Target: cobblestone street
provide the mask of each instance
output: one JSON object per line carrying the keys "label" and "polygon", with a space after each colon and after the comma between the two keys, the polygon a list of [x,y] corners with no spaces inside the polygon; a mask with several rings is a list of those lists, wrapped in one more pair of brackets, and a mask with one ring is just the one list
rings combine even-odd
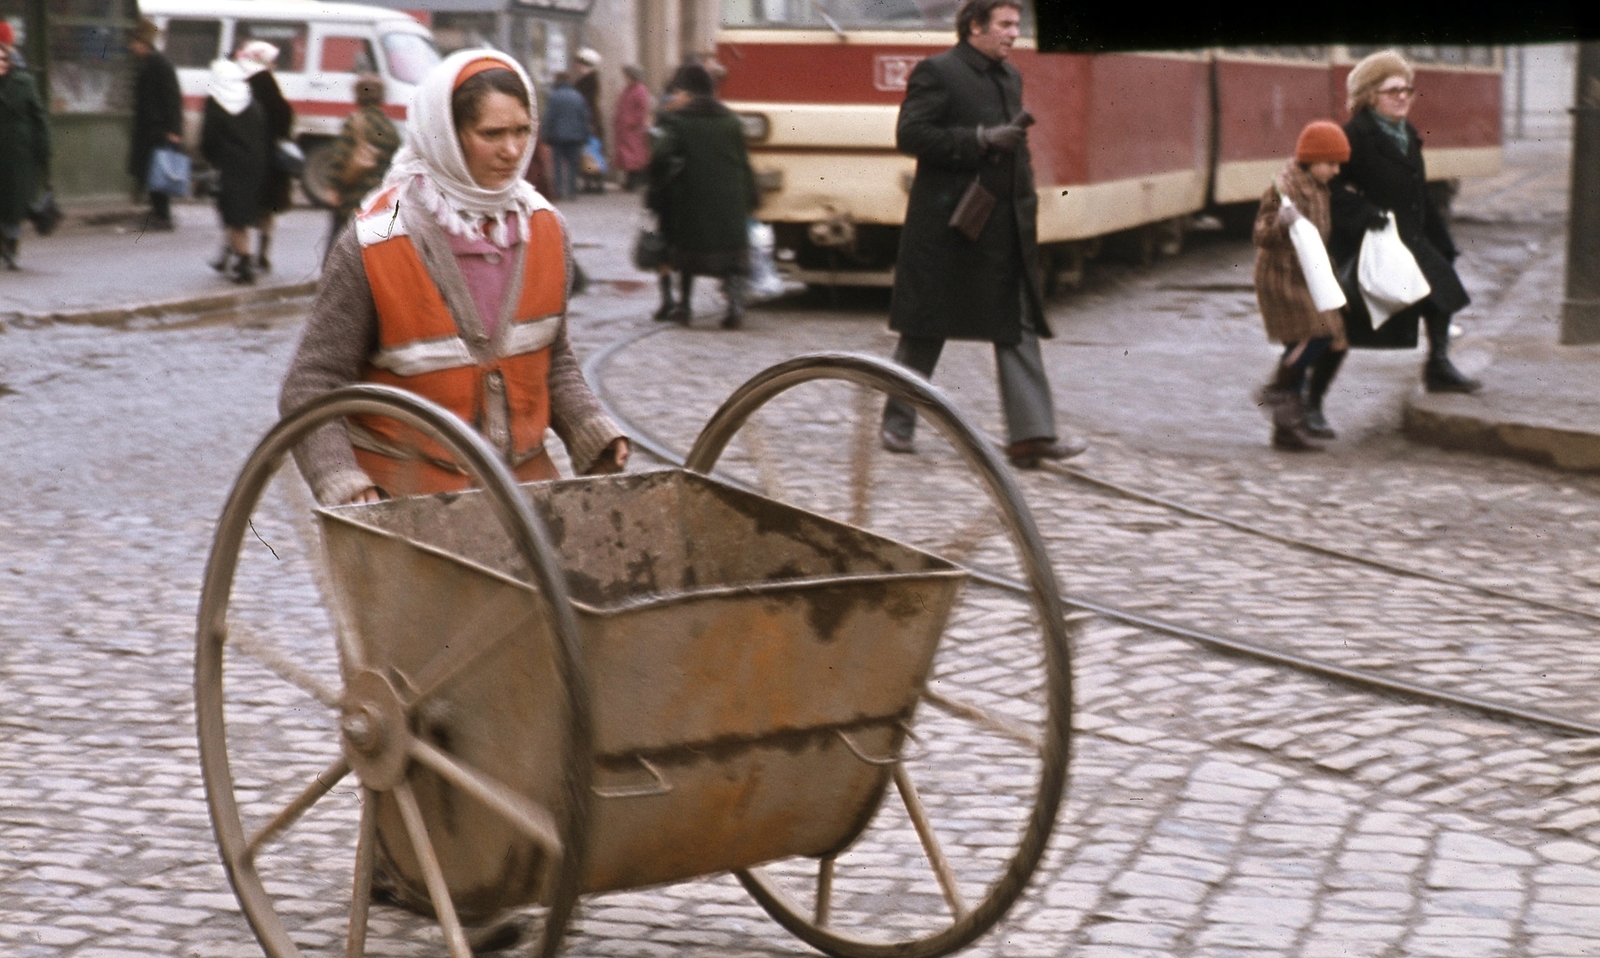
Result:
{"label": "cobblestone street", "polygon": [[[1327,402],[1341,438],[1318,457],[1275,454],[1250,396],[1273,362],[1250,291],[1249,242],[1196,232],[1184,253],[1143,268],[1104,262],[1051,306],[1057,337],[1044,346],[1062,422],[1092,443],[1074,471],[1185,506],[1182,512],[1055,471],[1016,473],[1068,596],[1343,666],[1580,722],[1599,724],[1600,478],[1411,445],[1398,433],[1402,398],[1417,385],[1419,353],[1355,353]],[[1369,691],[1096,616],[1073,647],[1074,729],[1066,799],[1040,869],[1006,920],[967,952],[975,956],[1118,958],[1600,957],[1600,740]],[[262,954],[219,863],[200,775],[194,716],[194,614],[216,517],[245,455],[275,419],[276,390],[302,328],[299,315],[256,314],[232,321],[136,328],[14,323],[0,328],[0,474],[10,494],[0,504],[0,954],[22,958],[216,958]],[[582,358],[634,336],[597,366],[597,386],[629,424],[682,455],[723,398],[753,373],[801,353],[838,349],[887,356],[886,297],[809,295],[754,309],[743,332],[715,330],[709,290],[692,329],[653,325],[654,288],[624,267],[633,199],[615,196],[573,204],[578,254],[599,282],[574,302],[573,339]],[[919,431],[917,457],[883,454],[874,441],[878,400],[841,384],[810,384],[772,403],[728,447],[727,475],[778,497],[1013,576],[1017,565],[979,486],[929,428]],[[563,953],[574,956],[774,956],[812,953],[765,915],[731,876],[584,899]],[[1565,180],[1513,169],[1457,198],[1462,274],[1476,302],[1462,317],[1461,364],[1482,366],[1519,283],[1558,283]],[[926,757],[908,762],[970,898],[1002,859],[1037,759],[1000,736],[930,716]],[[934,668],[934,688],[1037,727],[1042,705],[1037,624],[1017,597],[971,582]],[[334,722],[318,703],[257,668],[238,679],[239,778],[263,808],[280,806],[335,757]],[[265,862],[306,947],[341,954],[359,800],[348,781]],[[297,524],[308,500],[286,473],[256,523],[271,590],[251,594],[262,631],[306,669],[336,681],[332,643]],[[940,892],[902,815],[841,862],[836,914],[872,930],[940,912]],[[1000,434],[991,350],[953,342],[934,380],[987,434]],[[376,909],[369,954],[443,955],[437,928],[396,909]],[[1481,588],[1413,578],[1255,535],[1198,513]]]}

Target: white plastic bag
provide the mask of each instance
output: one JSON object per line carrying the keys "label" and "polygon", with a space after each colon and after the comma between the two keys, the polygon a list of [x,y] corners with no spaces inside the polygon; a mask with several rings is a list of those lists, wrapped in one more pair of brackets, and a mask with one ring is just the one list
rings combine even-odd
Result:
{"label": "white plastic bag", "polygon": [[773,229],[767,224],[751,219],[748,225],[750,268],[749,281],[746,290],[747,301],[758,302],[778,298],[789,291],[777,269],[774,256],[775,238]]}
{"label": "white plastic bag", "polygon": [[[1289,234],[1315,307],[1320,312],[1339,309],[1346,305],[1347,300],[1339,284],[1322,238],[1315,225],[1302,215],[1289,228]],[[1283,206],[1294,208],[1293,202],[1281,194]]]}
{"label": "white plastic bag", "polygon": [[1400,238],[1391,213],[1385,213],[1386,221],[1383,227],[1367,231],[1360,250],[1357,268],[1357,276],[1363,299],[1371,316],[1372,325],[1376,327],[1404,308],[1420,301],[1431,293],[1431,288],[1411,252]]}

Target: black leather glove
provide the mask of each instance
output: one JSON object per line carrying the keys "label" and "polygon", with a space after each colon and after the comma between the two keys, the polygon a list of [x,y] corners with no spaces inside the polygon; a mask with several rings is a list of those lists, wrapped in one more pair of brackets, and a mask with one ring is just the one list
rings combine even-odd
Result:
{"label": "black leather glove", "polygon": [[985,152],[994,151],[1008,154],[1015,151],[1025,135],[1025,128],[1012,124],[990,127],[979,127],[977,137],[980,148]]}

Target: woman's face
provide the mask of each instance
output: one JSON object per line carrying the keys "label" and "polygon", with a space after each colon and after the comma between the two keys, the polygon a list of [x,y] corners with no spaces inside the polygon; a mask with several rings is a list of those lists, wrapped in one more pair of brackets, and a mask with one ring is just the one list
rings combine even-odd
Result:
{"label": "woman's face", "polygon": [[1308,172],[1318,183],[1327,184],[1337,175],[1340,168],[1340,163],[1328,161],[1309,164]]}
{"label": "woman's face", "polygon": [[476,184],[487,189],[503,188],[522,173],[521,162],[534,131],[529,110],[513,97],[491,89],[481,101],[477,119],[459,131],[459,138],[468,170]]}
{"label": "woman's face", "polygon": [[1414,89],[1409,81],[1403,76],[1392,76],[1383,81],[1379,86],[1374,97],[1374,110],[1392,119],[1405,119],[1412,104]]}
{"label": "woman's face", "polygon": [[5,76],[9,72],[11,63],[9,51],[0,46],[0,76]]}

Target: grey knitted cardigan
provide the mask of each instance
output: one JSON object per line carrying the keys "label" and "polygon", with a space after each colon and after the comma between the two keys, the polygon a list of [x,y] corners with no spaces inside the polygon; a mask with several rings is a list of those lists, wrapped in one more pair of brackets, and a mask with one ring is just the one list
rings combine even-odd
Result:
{"label": "grey knitted cardigan", "polygon": [[[377,316],[353,224],[342,232],[329,254],[311,316],[280,393],[279,408],[284,416],[337,387],[361,381],[363,367],[379,346]],[[610,443],[625,434],[603,412],[572,351],[563,314],[560,331],[552,344],[548,381],[552,427],[566,447],[575,469],[587,472]],[[424,209],[421,202],[401,202],[401,214],[410,236],[475,358],[491,359],[495,352],[443,230]],[[372,483],[359,466],[343,426],[335,422],[308,437],[295,451],[296,462],[318,501],[324,504],[343,504]],[[507,289],[499,329],[508,329],[512,310],[520,297],[524,259],[520,243],[512,251],[518,265]],[[568,287],[570,291],[573,271],[569,234],[562,219]]]}

